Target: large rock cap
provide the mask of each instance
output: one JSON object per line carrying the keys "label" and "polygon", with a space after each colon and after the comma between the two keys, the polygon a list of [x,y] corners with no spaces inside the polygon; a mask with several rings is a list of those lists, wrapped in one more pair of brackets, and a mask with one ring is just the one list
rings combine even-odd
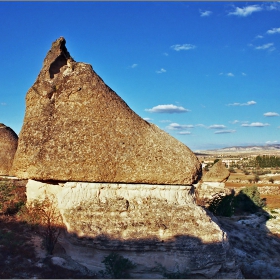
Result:
{"label": "large rock cap", "polygon": [[26,109],[23,126],[19,138],[19,146],[14,160],[13,171],[18,177],[41,180],[135,183],[164,184],[181,184],[188,185],[200,179],[201,166],[197,158],[189,148],[154,125],[147,122],[130,109],[126,103],[111,89],[104,82],[93,70],[89,64],[75,62],[65,47],[66,40],[62,37],[54,42],[44,61],[43,67],[34,84],[27,93],[26,100]]}
{"label": "large rock cap", "polygon": [[230,175],[230,173],[221,160],[220,160],[216,162],[212,167],[202,178],[203,181],[206,182],[226,182],[228,178]]}
{"label": "large rock cap", "polygon": [[14,157],[17,149],[18,141],[18,137],[16,133],[9,127],[1,123],[0,124],[0,175],[10,175],[10,170],[12,166]]}

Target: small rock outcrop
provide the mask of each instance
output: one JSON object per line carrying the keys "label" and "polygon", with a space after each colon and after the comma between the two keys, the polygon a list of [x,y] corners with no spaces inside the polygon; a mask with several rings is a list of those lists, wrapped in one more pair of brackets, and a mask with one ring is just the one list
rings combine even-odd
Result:
{"label": "small rock outcrop", "polygon": [[221,160],[220,160],[216,162],[208,172],[204,175],[203,174],[202,181],[205,182],[226,182],[230,175],[230,173]]}
{"label": "small rock outcrop", "polygon": [[8,127],[0,122],[0,175],[11,175],[10,172],[11,167],[12,167],[14,156],[16,152],[18,144],[18,137],[16,133],[9,127]]}
{"label": "small rock outcrop", "polygon": [[201,165],[194,153],[186,146],[156,126],[145,121],[129,108],[127,104],[111,89],[104,82],[93,70],[89,64],[75,62],[65,47],[66,40],[62,37],[54,42],[44,61],[43,67],[34,84],[29,90],[26,97],[26,109],[23,126],[19,138],[19,146],[14,160],[13,171],[18,177],[39,180],[55,180],[70,181],[136,183],[189,185],[199,180],[201,176]]}
{"label": "small rock outcrop", "polygon": [[225,187],[225,183],[229,177],[230,173],[220,159],[219,161],[215,163],[212,167],[207,173],[203,175],[201,182],[200,181],[198,185],[197,183],[196,192],[196,200],[198,205],[204,206],[208,207],[211,203],[216,197],[222,197],[231,194],[231,190],[226,188]]}

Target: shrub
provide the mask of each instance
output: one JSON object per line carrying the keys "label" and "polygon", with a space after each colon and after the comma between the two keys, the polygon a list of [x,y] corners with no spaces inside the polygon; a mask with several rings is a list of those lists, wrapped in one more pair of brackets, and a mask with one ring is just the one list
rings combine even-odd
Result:
{"label": "shrub", "polygon": [[48,254],[52,255],[55,245],[57,242],[62,226],[62,218],[56,206],[54,196],[46,196],[44,200],[38,200],[40,199],[35,200],[24,208],[21,212],[22,218],[28,223],[32,225],[39,226],[42,228],[43,244],[42,244],[47,251]]}
{"label": "shrub", "polygon": [[221,216],[231,217],[234,213],[234,196],[235,194],[233,190],[232,193],[229,195],[220,195],[215,197],[211,202],[208,208],[214,215]]}
{"label": "shrub", "polygon": [[[105,264],[105,273],[111,275],[113,278],[118,279],[122,278],[129,279],[130,277],[129,273],[128,271],[133,268],[137,266],[134,264],[128,259],[114,252],[112,253],[111,253],[106,257],[103,258],[105,259],[101,262]],[[101,273],[103,272],[102,270]]]}

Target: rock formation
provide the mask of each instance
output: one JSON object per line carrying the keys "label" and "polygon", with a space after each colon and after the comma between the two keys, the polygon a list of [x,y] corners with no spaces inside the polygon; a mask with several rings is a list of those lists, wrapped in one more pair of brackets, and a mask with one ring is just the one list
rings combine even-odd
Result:
{"label": "rock formation", "polygon": [[71,258],[95,271],[104,270],[103,258],[114,251],[136,263],[132,276],[138,278],[162,278],[162,266],[169,272],[183,273],[187,270],[191,277],[202,278],[238,278],[242,276],[232,256],[226,234],[218,225],[213,217],[195,203],[193,184],[199,181],[201,174],[201,165],[195,155],[184,145],[154,125],[145,121],[132,111],[122,99],[104,83],[88,64],[74,62],[67,50],[64,38],[59,38],[53,44],[44,61],[43,67],[36,81],[27,93],[25,118],[19,139],[19,145],[13,165],[13,172],[19,177],[29,179],[27,186],[27,203],[49,196],[62,217],[66,228],[65,234],[60,236],[59,242]]}
{"label": "rock formation", "polygon": [[17,149],[18,143],[18,137],[16,133],[9,127],[5,126],[4,124],[0,123],[0,175],[11,175],[10,172],[15,154]]}
{"label": "rock formation", "polygon": [[19,146],[14,160],[13,171],[18,177],[40,180],[49,180],[103,182],[142,183],[155,184],[177,184],[188,185],[200,179],[201,171],[201,166],[197,158],[189,148],[154,125],[147,122],[133,112],[121,98],[102,81],[89,64],[75,62],[71,57],[65,46],[65,39],[61,37],[54,42],[44,61],[43,67],[34,84],[29,90],[26,97],[26,109],[23,126],[19,138]]}
{"label": "rock formation", "polygon": [[229,177],[230,173],[220,159],[219,161],[215,163],[209,171],[205,174],[203,176],[200,183],[197,185],[196,190],[196,200],[199,205],[208,207],[211,202],[215,197],[229,195],[231,192],[231,190],[225,188],[225,183]]}
{"label": "rock formation", "polygon": [[162,278],[163,274],[160,268],[164,267],[169,273],[183,273],[187,271],[190,278],[241,278],[242,274],[236,265],[229,245],[227,234],[217,225],[215,217],[208,215],[204,209],[196,205],[193,192],[193,186],[136,184],[116,184],[73,182],[51,184],[29,180],[27,187],[27,196],[29,203],[38,198],[44,199],[46,196],[55,198],[53,202],[59,210],[68,230],[60,237],[59,242],[71,258],[94,271],[99,271],[105,268],[101,261],[112,252],[116,252],[135,263],[136,267],[131,273],[132,278]]}
{"label": "rock formation", "polygon": [[207,173],[202,177],[202,181],[205,182],[226,182],[230,175],[230,173],[221,160],[218,160]]}

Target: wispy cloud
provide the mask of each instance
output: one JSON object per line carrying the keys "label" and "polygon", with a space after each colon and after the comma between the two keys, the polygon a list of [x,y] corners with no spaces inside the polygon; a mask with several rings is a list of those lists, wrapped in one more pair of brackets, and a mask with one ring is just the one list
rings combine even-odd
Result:
{"label": "wispy cloud", "polygon": [[147,111],[151,113],[170,113],[168,114],[177,113],[183,113],[191,111],[181,106],[177,106],[172,104],[168,104],[166,105],[158,105],[150,109],[145,109],[145,111]]}
{"label": "wispy cloud", "polygon": [[254,105],[258,102],[253,101],[249,101],[245,103],[237,103],[227,104],[227,106],[249,106]]}
{"label": "wispy cloud", "polygon": [[220,76],[224,75],[230,77],[234,77],[234,74],[232,72],[226,73],[220,72],[219,74]]}
{"label": "wispy cloud", "polygon": [[267,141],[264,143],[269,144],[275,144],[279,142],[276,140],[272,141]]}
{"label": "wispy cloud", "polygon": [[261,11],[264,9],[259,5],[249,5],[251,6],[242,7],[244,8],[235,7],[235,10],[233,12],[229,12],[228,15],[234,15],[244,17],[251,15],[252,13]]}
{"label": "wispy cloud", "polygon": [[172,45],[171,48],[172,49],[176,51],[187,50],[195,49],[196,47],[195,45],[189,44],[185,44],[181,45],[179,44],[175,44],[177,45]]}
{"label": "wispy cloud", "polygon": [[262,114],[266,117],[275,117],[279,116],[279,114],[275,112],[269,112]]}
{"label": "wispy cloud", "polygon": [[177,123],[172,123],[166,127],[167,129],[174,130],[183,130],[195,127],[192,125],[181,125]]}
{"label": "wispy cloud", "polygon": [[280,27],[278,28],[272,28],[272,29],[267,31],[267,34],[273,34],[280,33]]}
{"label": "wispy cloud", "polygon": [[265,37],[261,35],[258,35],[254,38],[259,39],[261,39]]}
{"label": "wispy cloud", "polygon": [[207,17],[211,15],[212,13],[212,11],[206,11],[208,10],[204,11],[200,10],[199,13],[200,11],[200,16],[203,17]]}
{"label": "wispy cloud", "polygon": [[8,104],[4,102],[1,102],[0,105],[2,106],[6,106]]}
{"label": "wispy cloud", "polygon": [[243,72],[242,73],[241,72],[242,76],[247,76],[247,74]]}
{"label": "wispy cloud", "polygon": [[268,43],[260,46],[256,46],[255,49],[258,50],[274,50],[275,48],[274,47],[274,43]]}
{"label": "wispy cloud", "polygon": [[161,123],[170,123],[172,121],[170,120],[160,120]]}
{"label": "wispy cloud", "polygon": [[236,130],[222,130],[218,131],[215,131],[214,134],[227,134],[236,132]]}
{"label": "wispy cloud", "polygon": [[203,124],[198,124],[195,126],[200,127],[206,128],[207,126]]}
{"label": "wispy cloud", "polygon": [[164,68],[159,69],[161,70],[159,70],[155,72],[159,74],[167,72]]}
{"label": "wispy cloud", "polygon": [[267,123],[256,122],[251,123],[249,124],[250,123],[245,123],[240,126],[244,127],[263,127],[271,125]]}
{"label": "wispy cloud", "polygon": [[146,117],[144,118],[143,119],[149,122],[153,120],[153,119]]}
{"label": "wispy cloud", "polygon": [[189,135],[192,133],[189,131],[181,131],[179,132],[178,133],[178,134],[183,135]]}
{"label": "wispy cloud", "polygon": [[133,64],[132,63],[131,68],[135,68],[139,65],[137,64]]}
{"label": "wispy cloud", "polygon": [[229,123],[234,124],[240,123],[239,122],[239,120],[235,120]]}
{"label": "wispy cloud", "polygon": [[207,128],[212,129],[224,129],[227,127],[225,125],[213,124],[215,125],[211,125]]}

